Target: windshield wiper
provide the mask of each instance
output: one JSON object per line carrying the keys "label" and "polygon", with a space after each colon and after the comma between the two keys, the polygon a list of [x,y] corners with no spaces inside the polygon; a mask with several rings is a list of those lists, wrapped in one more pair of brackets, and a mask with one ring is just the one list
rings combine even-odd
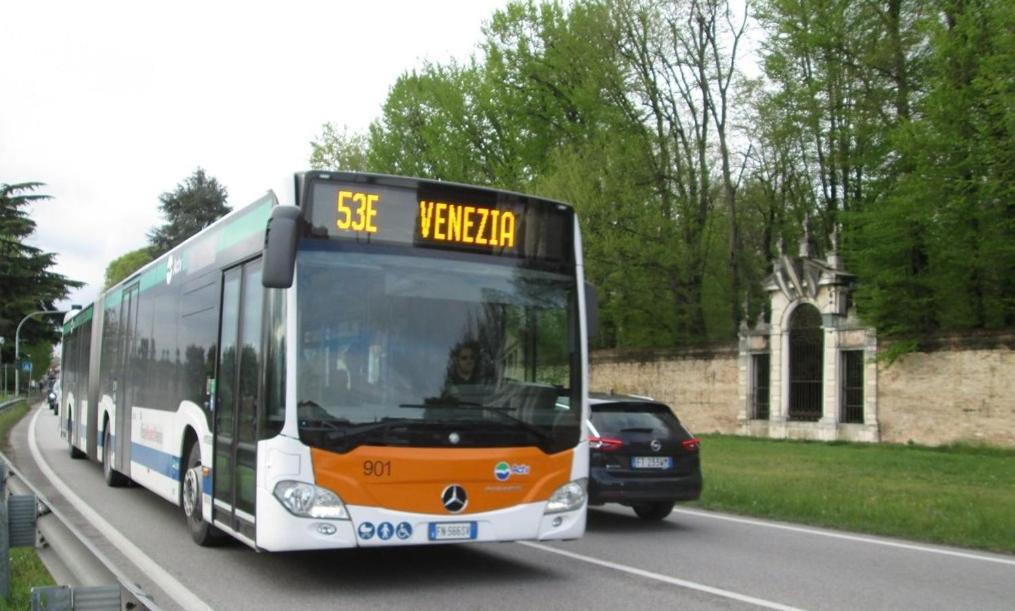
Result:
{"label": "windshield wiper", "polygon": [[341,427],[337,427],[326,435],[329,441],[350,441],[366,434],[380,431],[386,434],[391,429],[418,421],[406,418],[387,418],[377,422],[356,425],[352,425],[346,421],[341,421],[347,426]]}
{"label": "windshield wiper", "polygon": [[433,408],[458,411],[470,411],[478,409],[485,412],[492,413],[518,428],[534,434],[543,441],[552,441],[552,436],[533,424],[506,413],[514,409],[506,406],[491,406],[469,401],[462,401],[452,398],[426,398],[423,404],[399,404],[400,408]]}

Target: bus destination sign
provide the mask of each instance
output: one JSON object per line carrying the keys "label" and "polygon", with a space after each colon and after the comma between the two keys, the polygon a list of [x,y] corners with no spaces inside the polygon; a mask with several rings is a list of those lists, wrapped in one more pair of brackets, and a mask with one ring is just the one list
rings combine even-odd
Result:
{"label": "bus destination sign", "polygon": [[455,243],[481,246],[511,248],[515,246],[517,221],[515,213],[508,209],[502,210],[471,205],[421,200],[419,204],[418,235],[425,240],[431,239]]}
{"label": "bus destination sign", "polygon": [[567,207],[516,195],[484,190],[437,186],[423,182],[415,188],[363,183],[343,183],[318,180],[313,182],[308,216],[314,235],[352,239],[362,242],[390,243],[422,247],[469,251],[487,254],[567,260],[566,254],[571,246],[571,214]]}

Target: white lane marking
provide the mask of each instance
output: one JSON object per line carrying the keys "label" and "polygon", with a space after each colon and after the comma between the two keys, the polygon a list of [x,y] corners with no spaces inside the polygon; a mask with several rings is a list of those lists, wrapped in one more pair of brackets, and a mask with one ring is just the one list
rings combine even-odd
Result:
{"label": "white lane marking", "polygon": [[844,540],[885,546],[908,550],[938,554],[966,559],[997,563],[1015,566],[1015,559],[1011,559],[958,551],[900,542],[859,535],[848,534],[764,521],[762,520],[712,513],[704,511],[675,508],[672,512],[712,519],[765,527]]}
{"label": "white lane marking", "polygon": [[800,611],[798,608],[702,584],[673,577],[572,552],[538,543],[519,540],[518,544],[532,548],[560,555],[573,559],[641,577],[651,579],[684,588],[698,591],[766,608],[784,611]]}
{"label": "white lane marking", "polygon": [[30,452],[43,473],[68,501],[132,562],[148,575],[156,584],[182,608],[190,610],[213,611],[210,607],[106,521],[84,501],[65,483],[56,474],[44,459],[36,441],[36,423],[43,410],[38,410],[32,420],[29,433]]}

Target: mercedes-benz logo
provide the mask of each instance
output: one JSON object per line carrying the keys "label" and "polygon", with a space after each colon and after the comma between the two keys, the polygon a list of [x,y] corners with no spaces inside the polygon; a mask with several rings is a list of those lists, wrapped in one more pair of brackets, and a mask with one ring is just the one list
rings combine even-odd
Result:
{"label": "mercedes-benz logo", "polygon": [[661,442],[657,439],[653,439],[650,443],[650,447],[654,452],[658,452],[661,450],[662,446]]}
{"label": "mercedes-benz logo", "polygon": [[468,500],[466,492],[464,488],[456,484],[452,484],[445,488],[441,495],[442,504],[447,511],[451,513],[459,513],[467,506]]}

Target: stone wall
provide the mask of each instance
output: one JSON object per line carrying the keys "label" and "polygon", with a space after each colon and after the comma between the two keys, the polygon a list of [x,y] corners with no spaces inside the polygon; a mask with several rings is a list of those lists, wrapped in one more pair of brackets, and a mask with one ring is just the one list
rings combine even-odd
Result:
{"label": "stone wall", "polygon": [[592,391],[634,394],[648,396],[668,404],[693,433],[719,432],[731,434],[737,431],[738,374],[738,353],[734,345],[701,350],[676,352],[618,351],[596,351],[592,357],[590,387]]}
{"label": "stone wall", "polygon": [[[907,354],[890,364],[877,363],[876,402],[881,441],[930,445],[972,441],[1015,448],[1015,336],[943,337],[925,343],[922,351]],[[646,395],[671,405],[693,433],[717,432],[735,435],[738,431],[738,352],[733,345],[690,351],[598,351],[592,355],[591,390]],[[891,348],[889,344],[878,348],[882,351]]]}
{"label": "stone wall", "polygon": [[1011,337],[994,338],[987,342],[981,337],[955,337],[936,340],[929,350],[908,354],[888,366],[879,365],[878,406],[882,441],[897,443],[913,442],[930,445],[972,441],[1001,446],[1015,447],[1015,351]]}

